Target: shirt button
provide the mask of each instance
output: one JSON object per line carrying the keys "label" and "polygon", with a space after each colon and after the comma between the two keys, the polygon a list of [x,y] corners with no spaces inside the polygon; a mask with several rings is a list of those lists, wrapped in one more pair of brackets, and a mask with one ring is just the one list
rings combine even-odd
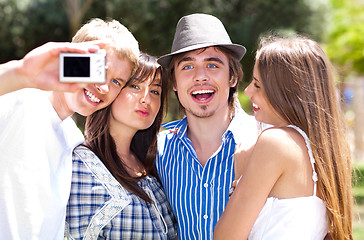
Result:
{"label": "shirt button", "polygon": [[204,215],[203,217],[205,220],[208,219],[208,215]]}
{"label": "shirt button", "polygon": [[210,185],[208,183],[204,183],[204,187],[206,188]]}

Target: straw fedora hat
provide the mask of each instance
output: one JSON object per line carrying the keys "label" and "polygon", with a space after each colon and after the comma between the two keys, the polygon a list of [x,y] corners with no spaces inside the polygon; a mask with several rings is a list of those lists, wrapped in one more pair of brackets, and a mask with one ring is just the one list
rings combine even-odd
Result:
{"label": "straw fedora hat", "polygon": [[202,48],[213,46],[221,46],[231,50],[236,55],[237,59],[241,60],[246,51],[245,47],[241,45],[232,43],[228,34],[224,26],[220,20],[212,15],[197,13],[182,17],[177,24],[176,30],[170,54],[164,55],[158,58],[158,63],[167,69],[170,64],[171,60],[174,55]]}

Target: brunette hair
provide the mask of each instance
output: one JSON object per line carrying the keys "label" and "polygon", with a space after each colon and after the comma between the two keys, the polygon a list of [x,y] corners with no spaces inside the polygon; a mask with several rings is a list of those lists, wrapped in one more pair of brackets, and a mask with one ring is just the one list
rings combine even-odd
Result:
{"label": "brunette hair", "polygon": [[[213,46],[216,50],[220,51],[226,55],[228,59],[229,63],[229,83],[232,84],[236,81],[236,85],[234,87],[230,87],[228,100],[228,104],[231,110],[231,111],[235,111],[235,107],[240,106],[238,98],[238,86],[243,77],[243,72],[241,64],[235,53],[228,49],[224,47],[220,46]],[[168,76],[171,81],[172,86],[175,86],[176,82],[174,71],[175,71],[174,66],[175,62],[183,58],[188,52],[182,53],[174,55],[170,63],[169,68]],[[206,48],[202,48],[197,50],[202,52],[206,50]],[[184,109],[182,105],[179,104],[181,109]],[[178,96],[176,92],[177,100]]]}
{"label": "brunette hair", "polygon": [[261,44],[256,56],[256,66],[261,78],[261,82],[268,101],[279,115],[289,123],[299,127],[307,134],[311,145],[318,177],[318,192],[320,197],[326,204],[329,221],[329,233],[333,239],[353,239],[352,232],[352,208],[353,202],[351,190],[351,153],[345,135],[345,123],[340,107],[334,81],[334,70],[325,53],[315,41],[302,37],[298,37],[286,39],[274,37],[262,39]]}
{"label": "brunette hair", "polygon": [[166,110],[165,108],[166,104],[167,88],[166,74],[162,67],[158,64],[155,57],[142,53],[139,59],[139,66],[137,70],[123,88],[133,84],[143,82],[150,78],[157,79],[161,79],[162,88],[161,97],[161,105],[153,124],[147,129],[137,131],[132,140],[130,148],[131,150],[143,164],[145,168],[145,175],[137,178],[133,177],[128,174],[127,168],[123,163],[122,159],[117,154],[115,142],[110,133],[109,123],[111,114],[111,105],[92,114],[87,118],[85,128],[86,142],[83,144],[96,154],[120,184],[130,192],[138,196],[148,202],[152,202],[149,197],[136,182],[147,175],[152,175],[158,178],[154,163],[157,152],[157,136]]}

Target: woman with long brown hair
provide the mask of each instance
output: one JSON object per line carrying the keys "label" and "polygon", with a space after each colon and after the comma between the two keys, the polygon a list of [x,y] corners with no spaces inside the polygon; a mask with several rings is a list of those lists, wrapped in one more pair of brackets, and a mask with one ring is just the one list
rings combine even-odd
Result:
{"label": "woman with long brown hair", "polygon": [[345,127],[335,87],[332,67],[326,55],[316,42],[303,37],[289,38],[265,38],[257,52],[252,81],[245,91],[252,101],[256,120],[273,126],[263,130],[251,152],[242,152],[236,155],[237,169],[241,176],[224,212],[215,229],[215,239],[322,239],[328,234],[333,239],[352,239],[351,155],[345,135]]}
{"label": "woman with long brown hair", "polygon": [[164,70],[160,67],[155,58],[146,54],[142,54],[139,60],[139,67],[130,80],[126,82],[119,95],[112,105],[91,115],[86,121],[86,142],[74,150],[73,159],[73,171],[71,193],[67,209],[68,236],[73,239],[97,239],[101,237],[107,239],[175,239],[176,235],[174,216],[158,179],[154,164],[157,151],[157,135],[165,113],[166,95],[166,78]]}

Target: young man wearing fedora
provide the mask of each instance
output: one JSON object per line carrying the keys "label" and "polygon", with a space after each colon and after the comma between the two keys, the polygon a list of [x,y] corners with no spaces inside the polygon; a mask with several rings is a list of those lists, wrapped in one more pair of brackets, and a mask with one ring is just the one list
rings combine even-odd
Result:
{"label": "young man wearing fedora", "polygon": [[213,16],[205,14],[192,14],[181,18],[177,25],[171,53],[161,57],[157,60],[161,65],[169,69],[172,85],[186,116],[181,120],[168,123],[163,126],[170,130],[161,132],[158,139],[158,145],[159,153],[156,160],[156,165],[165,190],[178,222],[178,231],[179,239],[212,239],[214,227],[223,211],[229,198],[229,190],[235,177],[233,154],[237,145],[247,149],[255,143],[258,131],[257,124],[253,117],[246,114],[241,108],[237,98],[237,86],[243,75],[240,61],[246,51],[243,46],[232,43],[229,36],[220,20]]}

